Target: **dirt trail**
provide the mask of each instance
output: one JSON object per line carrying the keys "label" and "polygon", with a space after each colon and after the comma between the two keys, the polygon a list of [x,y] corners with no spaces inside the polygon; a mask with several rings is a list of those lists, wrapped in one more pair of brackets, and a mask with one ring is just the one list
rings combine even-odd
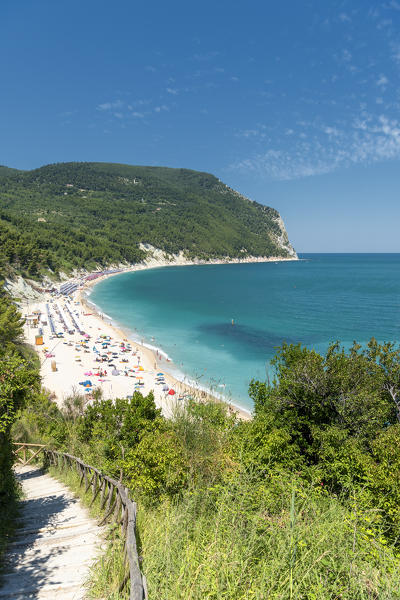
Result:
{"label": "dirt trail", "polygon": [[5,570],[0,589],[0,600],[12,599],[17,600],[38,599],[77,600],[85,597],[85,586],[90,566],[97,555],[101,542],[101,531],[94,520],[89,517],[88,512],[64,485],[42,471],[32,466],[17,467],[17,476],[23,487],[25,498],[21,503],[20,526],[5,558]]}

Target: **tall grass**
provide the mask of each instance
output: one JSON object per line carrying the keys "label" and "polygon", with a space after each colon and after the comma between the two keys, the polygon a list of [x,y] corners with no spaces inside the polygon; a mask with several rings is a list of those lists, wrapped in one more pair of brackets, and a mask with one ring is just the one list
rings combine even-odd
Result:
{"label": "tall grass", "polygon": [[12,474],[10,475],[2,473],[2,475],[8,479],[8,483],[7,485],[0,495],[0,587],[3,568],[4,556],[8,544],[13,538],[17,525],[17,519],[19,515],[19,501],[22,497],[22,491],[20,486]]}
{"label": "tall grass", "polygon": [[16,478],[12,468],[14,459],[13,452],[12,443],[8,432],[0,432],[0,578],[3,567],[3,557],[9,542],[12,538],[17,525],[16,522],[19,512],[19,501],[22,495],[22,489]]}
{"label": "tall grass", "polygon": [[290,485],[286,478],[274,482],[277,495],[271,495],[265,486],[255,484],[248,476],[244,475],[217,490],[191,491],[178,503],[165,502],[160,508],[140,512],[139,524],[143,547],[144,567],[148,580],[150,597],[160,600],[326,600],[330,599],[367,600],[373,599],[394,600],[400,597],[400,575],[398,571],[398,562],[391,551],[356,531],[355,537],[351,513],[336,499]]}

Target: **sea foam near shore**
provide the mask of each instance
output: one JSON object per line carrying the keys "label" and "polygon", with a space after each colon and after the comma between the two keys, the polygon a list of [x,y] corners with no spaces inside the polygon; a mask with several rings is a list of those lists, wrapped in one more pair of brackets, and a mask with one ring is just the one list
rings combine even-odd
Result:
{"label": "sea foam near shore", "polygon": [[220,384],[216,386],[209,386],[199,383],[199,381],[189,376],[177,367],[168,353],[161,348],[152,344],[147,341],[134,330],[127,327],[102,311],[101,307],[89,299],[94,288],[91,286],[84,290],[80,298],[101,318],[105,318],[112,327],[119,331],[124,331],[128,339],[133,343],[152,352],[154,360],[157,364],[157,367],[170,375],[177,381],[188,387],[203,393],[216,399],[231,404],[239,410],[243,415],[249,412],[248,409],[224,395],[225,394],[216,387],[225,388],[225,384]]}

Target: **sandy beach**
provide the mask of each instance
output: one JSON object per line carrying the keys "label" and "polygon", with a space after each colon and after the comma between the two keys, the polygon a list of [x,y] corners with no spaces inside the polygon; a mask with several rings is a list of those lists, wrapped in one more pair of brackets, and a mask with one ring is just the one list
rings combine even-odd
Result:
{"label": "sandy beach", "polygon": [[[21,309],[26,321],[24,329],[26,341],[35,348],[40,359],[42,384],[53,396],[60,406],[67,397],[74,394],[85,395],[90,403],[97,390],[101,390],[103,398],[125,398],[138,391],[145,395],[152,391],[158,408],[162,409],[164,415],[169,416],[176,404],[182,403],[190,396],[199,401],[209,400],[221,402],[203,390],[188,385],[179,381],[168,372],[168,361],[160,354],[129,339],[125,332],[105,320],[102,314],[97,312],[95,306],[86,302],[86,294],[89,288],[100,281],[103,277],[87,283],[71,296],[63,297],[55,297],[45,293],[40,301],[22,305]],[[229,403],[230,410],[236,412],[241,419],[250,419],[250,413]],[[42,332],[43,344],[36,345],[36,337]]]}

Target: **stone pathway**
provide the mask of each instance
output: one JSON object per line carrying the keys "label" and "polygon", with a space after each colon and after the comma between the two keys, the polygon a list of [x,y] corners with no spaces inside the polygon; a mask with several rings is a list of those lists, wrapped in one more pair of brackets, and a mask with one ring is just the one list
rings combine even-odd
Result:
{"label": "stone pathway", "polygon": [[14,541],[10,543],[5,560],[5,571],[0,589],[0,600],[12,599],[17,600],[45,599],[52,600],[76,600],[84,598],[85,592],[84,584],[89,574],[89,568],[98,553],[101,541],[101,531],[94,520],[90,518],[87,511],[65,486],[39,469],[29,465],[17,468],[17,476],[23,486],[25,498],[21,503],[21,526],[17,531]]}

